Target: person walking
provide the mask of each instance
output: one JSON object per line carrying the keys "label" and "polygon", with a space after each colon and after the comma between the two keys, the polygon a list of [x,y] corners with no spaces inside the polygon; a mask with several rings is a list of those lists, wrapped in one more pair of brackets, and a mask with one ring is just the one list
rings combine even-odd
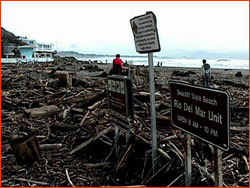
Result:
{"label": "person walking", "polygon": [[202,62],[203,63],[202,68],[202,80],[203,84],[205,87],[209,87],[209,83],[211,76],[211,69],[209,64],[207,62],[206,64],[206,59],[203,59]]}

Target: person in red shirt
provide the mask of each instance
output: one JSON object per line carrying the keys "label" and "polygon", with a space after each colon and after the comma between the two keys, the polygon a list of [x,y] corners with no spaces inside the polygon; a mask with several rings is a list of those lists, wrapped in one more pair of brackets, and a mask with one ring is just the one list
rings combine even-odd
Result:
{"label": "person in red shirt", "polygon": [[122,71],[124,68],[123,62],[120,58],[120,54],[117,54],[115,59],[113,61],[112,73],[115,74],[121,75],[122,73]]}

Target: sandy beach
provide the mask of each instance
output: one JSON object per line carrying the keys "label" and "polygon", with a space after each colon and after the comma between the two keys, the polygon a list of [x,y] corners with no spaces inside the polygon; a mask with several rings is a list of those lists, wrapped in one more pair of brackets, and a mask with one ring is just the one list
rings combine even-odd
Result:
{"label": "sandy beach", "polygon": [[[83,187],[90,186],[121,186],[132,185],[185,187],[183,155],[183,149],[184,133],[171,125],[170,116],[170,96],[168,82],[174,80],[201,86],[201,69],[195,68],[169,67],[155,67],[156,111],[157,120],[158,160],[159,170],[154,177],[151,173],[151,160],[150,156],[151,142],[149,96],[148,68],[144,66],[130,66],[133,83],[135,102],[135,126],[131,127],[131,143],[126,145],[126,135],[122,131],[119,136],[119,157],[115,156],[114,141],[114,128],[111,121],[107,103],[107,75],[112,65],[90,62],[79,61],[71,57],[57,58],[54,63],[26,64],[1,64],[1,186],[5,187],[24,186],[64,187],[71,186]],[[217,69],[212,68],[211,88],[227,91],[230,96],[231,129],[230,136],[231,143],[229,151],[223,153],[222,158],[224,185],[232,187],[241,186],[245,187],[249,185],[249,100],[249,70]],[[192,137],[192,161],[193,181],[192,186],[214,186],[213,171],[213,148],[196,138]],[[19,165],[9,141],[15,137],[23,137],[31,134],[35,136],[41,151],[40,160],[32,165]],[[72,83],[63,83],[60,76],[62,71],[72,76]],[[54,112],[48,113],[34,114],[33,112],[49,106],[54,108]],[[82,144],[81,149],[77,149]]]}

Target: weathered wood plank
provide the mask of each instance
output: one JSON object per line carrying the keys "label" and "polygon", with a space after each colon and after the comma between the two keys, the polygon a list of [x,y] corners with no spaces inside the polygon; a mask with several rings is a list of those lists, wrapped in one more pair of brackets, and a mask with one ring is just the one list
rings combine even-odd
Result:
{"label": "weathered wood plank", "polygon": [[28,117],[34,118],[48,116],[59,113],[60,111],[60,110],[57,106],[53,105],[49,105],[51,106],[44,106],[39,108],[25,109],[24,112],[25,110],[25,115]]}

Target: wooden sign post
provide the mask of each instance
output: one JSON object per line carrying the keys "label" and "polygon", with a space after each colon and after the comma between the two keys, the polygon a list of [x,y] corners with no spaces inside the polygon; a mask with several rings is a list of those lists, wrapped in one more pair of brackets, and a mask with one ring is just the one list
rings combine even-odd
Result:
{"label": "wooden sign post", "polygon": [[223,187],[223,180],[222,165],[222,151],[218,148],[214,147],[214,169],[215,185],[217,187]]}
{"label": "wooden sign post", "polygon": [[153,12],[147,12],[146,14],[135,17],[130,20],[130,22],[134,38],[136,49],[137,52],[142,53],[148,53],[149,71],[150,98],[151,118],[152,145],[152,166],[153,174],[155,173],[156,169],[155,165],[155,161],[157,154],[157,146],[156,125],[155,103],[155,96],[154,75],[153,54],[153,52],[159,52],[160,50],[160,46],[157,27],[156,18],[156,17]]}
{"label": "wooden sign post", "polygon": [[185,183],[186,187],[190,187],[192,182],[192,171],[191,154],[191,135],[187,134],[185,134],[185,144],[184,148],[185,154]]}

